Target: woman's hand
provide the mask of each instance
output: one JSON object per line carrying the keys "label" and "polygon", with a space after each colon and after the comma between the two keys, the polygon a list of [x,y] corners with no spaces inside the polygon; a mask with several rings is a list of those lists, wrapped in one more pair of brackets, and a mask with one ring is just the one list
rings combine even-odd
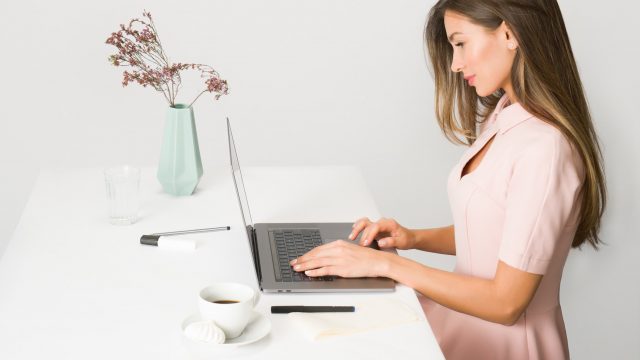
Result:
{"label": "woman's hand", "polygon": [[360,246],[341,240],[337,240],[327,244],[317,247],[308,252],[302,256],[290,262],[294,270],[300,272],[304,271],[306,275],[313,277],[319,276],[334,275],[345,277],[372,277],[385,276],[389,265],[388,258],[390,254],[367,247]]}
{"label": "woman's hand", "polygon": [[365,246],[369,246],[375,238],[380,248],[396,248],[405,250],[414,248],[416,243],[416,237],[414,232],[408,229],[403,227],[394,220],[383,218],[376,222],[372,222],[366,217],[358,220],[354,223],[353,230],[349,237],[350,240],[355,239],[361,231],[362,235],[360,241],[360,245]]}

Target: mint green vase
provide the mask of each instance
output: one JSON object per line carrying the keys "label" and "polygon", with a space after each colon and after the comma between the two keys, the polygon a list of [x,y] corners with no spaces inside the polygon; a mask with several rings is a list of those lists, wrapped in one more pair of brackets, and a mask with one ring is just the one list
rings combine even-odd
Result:
{"label": "mint green vase", "polygon": [[166,193],[178,196],[188,196],[194,192],[203,173],[193,109],[187,105],[177,103],[174,107],[169,107],[167,111],[157,177]]}

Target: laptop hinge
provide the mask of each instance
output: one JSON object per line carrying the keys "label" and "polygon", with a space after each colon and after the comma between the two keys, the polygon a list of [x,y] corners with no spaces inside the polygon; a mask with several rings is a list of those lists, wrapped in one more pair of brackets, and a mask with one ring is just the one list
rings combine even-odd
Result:
{"label": "laptop hinge", "polygon": [[252,226],[248,226],[248,228],[251,240],[251,249],[254,260],[255,271],[258,279],[259,286],[261,286],[262,279],[261,272],[260,260],[259,258],[257,238],[256,231]]}

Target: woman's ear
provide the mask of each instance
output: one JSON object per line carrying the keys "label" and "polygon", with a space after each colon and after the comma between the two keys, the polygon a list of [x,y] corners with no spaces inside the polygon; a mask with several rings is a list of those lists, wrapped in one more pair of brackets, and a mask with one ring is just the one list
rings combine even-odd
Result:
{"label": "woman's ear", "polygon": [[507,24],[503,21],[500,26],[499,33],[501,35],[501,39],[505,42],[506,46],[509,50],[515,50],[518,48],[519,44],[513,33]]}

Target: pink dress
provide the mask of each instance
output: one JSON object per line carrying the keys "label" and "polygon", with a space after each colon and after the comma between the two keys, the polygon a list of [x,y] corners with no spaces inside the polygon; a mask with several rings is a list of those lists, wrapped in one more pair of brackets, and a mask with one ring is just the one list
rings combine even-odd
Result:
{"label": "pink dress", "polygon": [[[584,178],[583,164],[578,154],[559,130],[528,113],[517,103],[504,107],[508,100],[505,94],[490,118],[480,126],[480,135],[464,154],[449,175],[447,188],[454,221],[456,254],[456,266],[454,272],[489,279],[493,279],[499,261],[526,272],[544,275],[540,285],[530,304],[516,323],[510,326],[494,323],[451,310],[423,296],[420,299],[430,324],[444,354],[447,359],[558,359],[569,358],[568,345],[559,299],[559,289],[563,270],[577,226],[581,200],[579,194]],[[463,167],[495,134],[495,139],[475,170],[461,177]]]}

